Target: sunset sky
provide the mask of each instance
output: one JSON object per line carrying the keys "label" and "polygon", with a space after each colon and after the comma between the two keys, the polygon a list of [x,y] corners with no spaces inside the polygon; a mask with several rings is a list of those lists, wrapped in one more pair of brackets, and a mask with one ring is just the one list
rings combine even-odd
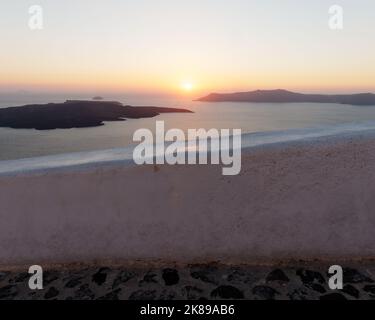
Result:
{"label": "sunset sky", "polygon": [[[375,91],[375,0],[341,0],[336,2],[327,0],[302,1],[298,0],[188,0],[65,0],[61,1],[41,0],[1,0],[0,8],[0,91],[25,90],[48,91],[78,91],[97,90],[103,92],[119,92],[124,91],[174,93],[190,92],[198,95],[205,92],[281,88],[310,92],[336,92]],[[335,3],[344,7],[344,30],[334,31],[328,28],[328,8]],[[32,31],[28,28],[29,6],[40,4],[44,10],[44,30]]]}

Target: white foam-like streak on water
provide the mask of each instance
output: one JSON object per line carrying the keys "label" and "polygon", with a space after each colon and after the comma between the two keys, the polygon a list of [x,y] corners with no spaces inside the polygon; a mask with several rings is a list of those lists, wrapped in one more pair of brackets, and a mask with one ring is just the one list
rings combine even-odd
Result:
{"label": "white foam-like streak on water", "polygon": [[[16,175],[24,173],[49,171],[63,169],[80,169],[89,168],[106,165],[130,165],[134,164],[133,156],[134,144],[127,147],[85,152],[79,152],[47,156],[22,159],[0,161],[0,175]],[[264,145],[298,141],[324,137],[346,135],[353,135],[357,133],[372,133],[375,128],[375,122],[362,122],[360,123],[355,123],[304,129],[293,129],[281,131],[261,132],[250,133],[242,135],[242,150],[250,148]],[[205,152],[206,150],[200,146],[197,148],[189,148],[186,140],[186,146],[184,152]],[[211,144],[208,143],[209,149]]]}

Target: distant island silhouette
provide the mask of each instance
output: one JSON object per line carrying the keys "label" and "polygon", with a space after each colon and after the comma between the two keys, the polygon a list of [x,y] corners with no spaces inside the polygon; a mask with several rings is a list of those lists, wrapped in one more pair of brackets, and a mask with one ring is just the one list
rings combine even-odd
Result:
{"label": "distant island silhouette", "polygon": [[148,106],[136,107],[125,105],[115,101],[90,101],[68,100],[63,103],[36,104],[14,107],[4,108],[0,109],[0,127],[8,127],[18,129],[30,129],[45,130],[92,127],[104,125],[104,121],[125,121],[127,118],[132,119],[147,118],[154,117],[162,113],[192,113],[192,111],[186,109],[170,108]]}
{"label": "distant island silhouette", "polygon": [[204,97],[198,99],[197,101],[220,102],[248,102],[271,103],[297,103],[295,102],[304,103],[333,103],[364,106],[375,105],[375,94],[370,93],[348,94],[331,95],[321,94],[302,94],[280,89],[276,90],[259,90],[246,92],[228,93],[224,94],[216,93],[212,93]]}

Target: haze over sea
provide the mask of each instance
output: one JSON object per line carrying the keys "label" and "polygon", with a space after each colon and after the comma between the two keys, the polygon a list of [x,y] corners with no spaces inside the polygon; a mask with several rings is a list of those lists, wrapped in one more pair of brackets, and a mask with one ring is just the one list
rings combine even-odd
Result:
{"label": "haze over sea", "polygon": [[[182,107],[192,110],[194,114],[165,114],[149,119],[129,119],[123,122],[107,122],[104,126],[91,128],[40,131],[27,129],[0,128],[0,160],[8,160],[75,152],[100,150],[125,147],[131,145],[133,133],[139,128],[145,128],[154,129],[156,120],[165,120],[166,129],[179,128],[185,130],[192,128],[218,129],[227,128],[241,128],[243,133],[251,133],[246,139],[265,143],[279,141],[287,136],[296,139],[310,136],[331,134],[349,130],[375,129],[375,107],[369,107],[333,104],[297,103],[237,103],[225,102],[217,103],[192,101],[192,97],[174,97],[168,96],[124,94],[120,95],[104,96],[105,100],[114,100],[131,105],[148,105],[164,107]],[[36,103],[62,102],[68,99],[92,99],[88,96],[61,94],[57,95],[45,94],[16,93],[18,94],[0,94],[0,108]]]}

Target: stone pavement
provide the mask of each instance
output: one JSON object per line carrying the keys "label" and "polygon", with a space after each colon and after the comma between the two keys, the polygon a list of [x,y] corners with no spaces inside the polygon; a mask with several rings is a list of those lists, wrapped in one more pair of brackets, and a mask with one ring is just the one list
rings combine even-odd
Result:
{"label": "stone pavement", "polygon": [[331,264],[327,263],[308,263],[300,262],[295,264],[271,266],[224,265],[214,263],[179,266],[172,265],[160,267],[143,265],[136,266],[88,267],[57,267],[44,270],[44,289],[37,291],[29,290],[28,283],[30,275],[26,272],[5,271],[0,273],[0,299],[38,299],[81,300],[102,299],[107,300],[120,299],[143,300],[167,300],[180,299],[187,300],[215,299],[298,300],[350,299],[375,299],[375,262],[341,263],[344,270],[344,290],[330,290],[328,284],[328,269]]}

